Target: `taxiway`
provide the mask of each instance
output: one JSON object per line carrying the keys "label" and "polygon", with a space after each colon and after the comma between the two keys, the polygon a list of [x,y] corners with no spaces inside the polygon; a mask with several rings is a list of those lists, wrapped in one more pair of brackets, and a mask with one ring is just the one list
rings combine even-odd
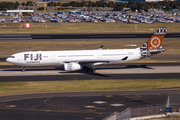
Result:
{"label": "taxiway", "polygon": [[59,119],[76,120],[87,120],[85,119],[101,120],[115,111],[120,112],[124,110],[129,107],[134,108],[144,107],[151,106],[165,106],[167,99],[167,94],[170,94],[176,97],[171,97],[171,101],[175,100],[180,99],[179,95],[180,91],[179,89],[160,89],[156,90],[134,91],[108,91],[86,92],[73,92],[45,93],[29,94],[23,95],[1,96],[0,99],[0,115],[2,119],[10,120],[13,119],[29,119],[48,120],[50,119],[55,120]]}
{"label": "taxiway", "polygon": [[45,67],[41,67],[31,68],[33,67],[26,68],[26,72],[22,72],[22,69],[18,66],[13,66],[13,68],[10,67],[12,66],[5,66],[0,69],[0,82],[7,82],[28,81],[50,81],[55,80],[53,81],[70,80],[81,80],[102,79],[163,79],[180,78],[180,63],[163,63],[159,64],[151,63],[141,64],[131,63],[128,63],[124,64],[110,64],[95,66],[96,72],[94,73],[89,73],[82,71],[68,72],[63,70],[63,68]]}

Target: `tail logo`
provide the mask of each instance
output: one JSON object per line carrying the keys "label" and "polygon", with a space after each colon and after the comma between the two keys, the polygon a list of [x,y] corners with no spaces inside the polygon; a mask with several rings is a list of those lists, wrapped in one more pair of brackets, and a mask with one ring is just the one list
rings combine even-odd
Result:
{"label": "tail logo", "polygon": [[161,42],[161,40],[157,37],[155,37],[151,39],[150,43],[152,47],[156,48],[160,46]]}

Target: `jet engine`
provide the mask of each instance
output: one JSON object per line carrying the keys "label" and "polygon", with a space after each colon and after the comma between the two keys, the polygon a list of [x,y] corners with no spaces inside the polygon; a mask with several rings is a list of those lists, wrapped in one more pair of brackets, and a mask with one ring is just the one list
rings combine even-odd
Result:
{"label": "jet engine", "polygon": [[75,63],[65,63],[64,66],[64,70],[67,71],[74,71],[83,69],[83,66],[81,64]]}

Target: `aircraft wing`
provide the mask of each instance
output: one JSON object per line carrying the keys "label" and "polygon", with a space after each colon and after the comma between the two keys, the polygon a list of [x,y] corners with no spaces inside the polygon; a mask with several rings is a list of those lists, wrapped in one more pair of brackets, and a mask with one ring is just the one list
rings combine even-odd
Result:
{"label": "aircraft wing", "polygon": [[118,62],[120,60],[104,60],[90,59],[86,59],[88,60],[84,59],[82,60],[73,60],[65,61],[65,63],[77,62],[80,63],[90,63],[103,62]]}
{"label": "aircraft wing", "polygon": [[124,61],[125,60],[129,57],[127,56],[122,59],[118,60],[104,59],[105,60],[101,59],[88,59],[74,60],[70,60],[63,62],[66,63],[76,62],[81,63],[90,63],[103,62],[108,62],[106,63],[113,62]]}

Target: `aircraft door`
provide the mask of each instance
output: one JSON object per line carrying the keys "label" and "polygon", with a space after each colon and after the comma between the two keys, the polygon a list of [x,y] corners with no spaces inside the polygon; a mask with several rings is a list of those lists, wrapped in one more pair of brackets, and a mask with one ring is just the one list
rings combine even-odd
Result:
{"label": "aircraft door", "polygon": [[24,59],[24,55],[23,54],[19,54],[18,56],[17,54],[17,59],[18,57],[17,61],[23,61]]}
{"label": "aircraft door", "polygon": [[52,54],[50,59],[53,60],[57,59],[56,58],[56,54]]}
{"label": "aircraft door", "polygon": [[97,52],[97,59],[101,59],[102,58],[102,54],[100,50]]}

